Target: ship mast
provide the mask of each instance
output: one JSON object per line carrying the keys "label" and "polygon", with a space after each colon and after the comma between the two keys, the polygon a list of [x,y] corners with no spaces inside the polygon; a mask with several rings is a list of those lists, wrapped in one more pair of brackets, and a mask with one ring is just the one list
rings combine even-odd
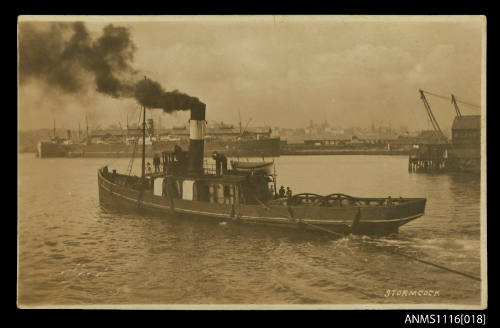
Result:
{"label": "ship mast", "polygon": [[[146,130],[146,108],[147,107],[143,106],[143,138],[142,157],[142,170],[141,177],[143,181],[145,177],[145,148]],[[146,76],[144,77],[145,81],[147,79]]]}
{"label": "ship mast", "polygon": [[143,106],[143,136],[142,158],[142,174],[141,176],[144,181],[145,173],[145,143],[146,135],[145,131],[146,125],[146,108],[147,107]]}
{"label": "ship mast", "polygon": [[88,117],[87,114],[85,118],[86,120],[86,144],[88,145],[90,143],[89,132],[88,121]]}

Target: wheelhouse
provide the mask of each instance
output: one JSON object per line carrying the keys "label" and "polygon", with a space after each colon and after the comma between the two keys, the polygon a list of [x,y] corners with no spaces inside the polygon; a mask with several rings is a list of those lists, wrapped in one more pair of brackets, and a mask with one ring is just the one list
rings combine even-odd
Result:
{"label": "wheelhouse", "polygon": [[256,169],[244,172],[229,169],[225,167],[218,171],[214,166],[206,162],[204,166],[204,174],[200,175],[191,175],[187,174],[187,152],[177,149],[172,152],[162,152],[163,166],[163,172],[158,175],[151,175],[149,178],[154,180],[154,195],[220,204],[256,204],[267,201],[274,198],[274,187],[275,177],[263,170]]}

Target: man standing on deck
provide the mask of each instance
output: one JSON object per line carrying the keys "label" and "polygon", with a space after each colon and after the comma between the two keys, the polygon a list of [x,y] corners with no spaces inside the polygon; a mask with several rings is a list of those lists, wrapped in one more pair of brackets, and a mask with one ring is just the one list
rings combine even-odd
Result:
{"label": "man standing on deck", "polygon": [[284,186],[281,186],[279,190],[279,195],[281,198],[285,197],[285,190]]}
{"label": "man standing on deck", "polygon": [[225,175],[228,173],[227,170],[227,158],[224,153],[219,155],[220,160],[221,170],[222,170],[222,174]]}
{"label": "man standing on deck", "polygon": [[155,173],[159,173],[160,171],[160,158],[158,154],[156,153],[154,156],[153,160],[153,164],[155,169]]}
{"label": "man standing on deck", "polygon": [[217,152],[213,152],[212,157],[215,161],[216,175],[219,176],[221,172],[221,166],[220,157],[218,153]]}

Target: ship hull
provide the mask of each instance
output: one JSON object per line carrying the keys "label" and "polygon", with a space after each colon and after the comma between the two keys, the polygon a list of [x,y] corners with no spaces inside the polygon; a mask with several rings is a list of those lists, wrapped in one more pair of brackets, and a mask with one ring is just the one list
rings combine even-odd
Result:
{"label": "ship hull", "polygon": [[64,145],[51,142],[45,142],[43,141],[38,143],[37,148],[37,156],[41,158],[49,158],[62,157],[66,157],[67,150],[65,146]]}
{"label": "ship hull", "polygon": [[321,207],[287,206],[286,202],[266,206],[246,204],[222,204],[156,196],[150,191],[143,192],[117,184],[103,177],[99,170],[98,177],[99,198],[101,205],[107,208],[112,208],[122,211],[135,211],[154,214],[162,216],[183,215],[214,221],[231,221],[242,223],[265,225],[278,227],[311,230],[321,232],[323,228],[340,234],[353,233],[383,235],[397,232],[399,227],[423,215],[424,214],[426,199],[413,199],[402,206],[371,206],[361,207],[357,206],[343,207]]}
{"label": "ship hull", "polygon": [[[128,145],[124,143],[111,144],[67,145],[48,142],[40,142],[37,147],[37,153],[40,158],[55,157],[74,157],[97,158],[121,158],[140,157],[142,154],[141,146]],[[271,139],[252,140],[241,142],[241,144],[235,141],[206,141],[204,148],[204,157],[211,157],[214,152],[224,153],[226,156],[237,157],[259,157],[263,156],[272,157],[276,157],[280,156],[280,138],[269,138]],[[172,151],[176,145],[188,150],[189,144],[187,140],[180,140],[178,141],[161,141],[146,145],[146,157],[152,157],[165,151]]]}

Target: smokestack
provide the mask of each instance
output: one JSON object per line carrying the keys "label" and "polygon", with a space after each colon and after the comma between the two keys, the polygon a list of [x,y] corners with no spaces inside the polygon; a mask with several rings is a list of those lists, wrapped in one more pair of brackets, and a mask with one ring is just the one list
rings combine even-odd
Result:
{"label": "smokestack", "polygon": [[194,175],[199,175],[203,174],[204,143],[205,115],[206,104],[200,103],[191,109],[190,124],[189,156],[188,169],[188,173]]}

